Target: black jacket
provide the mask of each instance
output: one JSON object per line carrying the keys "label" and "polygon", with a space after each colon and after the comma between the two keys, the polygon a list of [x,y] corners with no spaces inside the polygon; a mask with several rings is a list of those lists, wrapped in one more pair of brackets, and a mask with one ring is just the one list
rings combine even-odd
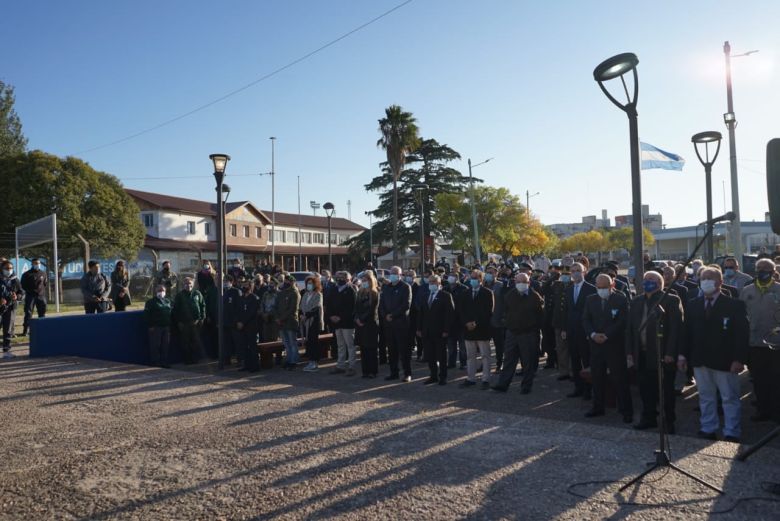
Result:
{"label": "black jacket", "polygon": [[[491,337],[491,319],[494,308],[494,295],[489,289],[480,286],[475,299],[473,290],[462,291],[459,296],[458,316],[464,331],[464,338],[467,340],[489,340]],[[476,322],[476,328],[470,331],[465,325],[472,321]]]}
{"label": "black jacket", "polygon": [[[343,289],[339,290],[338,286],[324,296],[324,308],[327,313],[324,317],[325,322],[333,329],[355,329],[354,318],[357,293],[354,287],[350,284],[346,284]],[[336,324],[329,319],[333,316],[338,316],[340,320]]]}
{"label": "black jacket", "polygon": [[587,298],[591,295],[596,294],[596,287],[589,283],[583,281],[576,303],[574,300],[574,293],[575,283],[570,283],[565,290],[565,302],[567,318],[566,328],[567,332],[567,338],[571,341],[576,341],[581,338],[584,339],[585,335],[582,322],[582,318]]}
{"label": "black jacket", "polygon": [[238,321],[243,324],[244,329],[256,330],[258,327],[258,320],[260,308],[260,300],[258,296],[253,293],[248,293],[241,297],[239,308],[240,313]]}
{"label": "black jacket", "polygon": [[687,308],[686,334],[687,338],[685,355],[692,367],[702,366],[721,371],[729,371],[732,362],[737,361],[744,364],[748,361],[749,327],[745,303],[721,293],[715,301],[708,317],[705,311],[705,298],[701,297],[690,301]]}
{"label": "black jacket", "polygon": [[[391,284],[384,285],[381,291],[379,305],[380,322],[389,325],[396,323],[396,321],[408,324],[408,317],[412,298],[410,285],[403,281],[398,281],[395,285]],[[392,315],[393,321],[388,323],[385,318],[388,315]]]}
{"label": "black jacket", "polygon": [[504,314],[504,324],[505,328],[515,334],[538,333],[543,325],[544,303],[542,298],[534,289],[529,289],[527,293],[520,293],[517,289],[513,287],[506,292],[504,298],[505,313]]}
{"label": "black jacket", "polygon": [[48,276],[46,272],[47,271],[30,269],[21,275],[21,286],[25,293],[42,297],[44,296],[48,282]]}
{"label": "black jacket", "polygon": [[431,340],[443,338],[444,333],[448,334],[452,328],[452,324],[455,320],[455,305],[451,294],[442,290],[438,290],[430,306],[428,304],[427,300],[421,304],[419,311],[419,318],[417,330],[420,331],[423,338]]}
{"label": "black jacket", "polygon": [[[625,347],[625,332],[628,319],[628,300],[623,293],[616,291],[611,293],[608,299],[602,299],[598,294],[588,296],[583,315],[583,326],[585,333],[593,346],[603,347],[609,345],[618,345],[622,351]],[[590,338],[592,333],[601,333],[607,335],[607,341],[603,344],[597,344]]]}
{"label": "black jacket", "polygon": [[[684,342],[683,317],[683,310],[681,301],[677,296],[670,294],[664,296],[662,292],[658,292],[649,300],[643,295],[635,298],[630,302],[629,319],[626,330],[626,353],[632,355],[636,361],[640,351],[645,351],[647,364],[652,368],[656,368],[656,350],[654,340],[658,339],[662,356],[670,356],[676,359]],[[648,306],[648,318],[645,334],[641,331],[645,306]],[[661,306],[657,308],[657,314],[652,316],[651,312],[659,300],[661,300]],[[647,341],[644,350],[642,344],[642,337],[643,333]]]}
{"label": "black jacket", "polygon": [[460,336],[463,332],[462,322],[458,316],[460,312],[460,297],[463,292],[468,291],[468,288],[463,284],[459,282],[452,284],[447,282],[443,284],[442,289],[447,292],[452,296],[455,307],[456,318],[452,324],[451,334],[455,336]]}
{"label": "black jacket", "polygon": [[224,290],[223,297],[223,322],[225,327],[235,327],[236,324],[240,319],[242,315],[242,295],[240,290],[236,287],[232,287]]}

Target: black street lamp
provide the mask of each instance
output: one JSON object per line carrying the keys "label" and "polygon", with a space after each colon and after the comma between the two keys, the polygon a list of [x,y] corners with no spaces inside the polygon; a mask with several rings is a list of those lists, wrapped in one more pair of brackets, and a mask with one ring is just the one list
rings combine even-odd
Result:
{"label": "black street lamp", "polygon": [[332,253],[331,230],[331,222],[332,216],[335,210],[334,205],[330,202],[326,202],[323,206],[327,216],[328,224],[328,248],[329,266],[329,270],[333,275]]}
{"label": "black street lamp", "polygon": [[[638,58],[634,53],[622,53],[606,60],[597,66],[593,72],[594,79],[598,82],[600,88],[611,102],[626,113],[629,119],[630,139],[630,153],[632,184],[633,257],[635,272],[634,280],[637,291],[641,293],[641,282],[644,276],[643,255],[643,236],[641,204],[641,186],[637,104],[638,100],[638,76],[637,72]],[[616,78],[620,78],[627,100],[625,104],[619,102],[605,87],[603,83]],[[629,91],[624,75],[633,72],[633,96]]]}
{"label": "black street lamp", "polygon": [[[711,174],[712,166],[717,158],[719,153],[722,137],[721,133],[716,131],[706,131],[695,134],[691,139],[693,143],[696,154],[705,169],[707,224],[707,230],[709,233],[706,244],[706,252],[708,262],[712,262],[714,258],[714,248],[712,232],[713,225],[712,221],[712,193]],[[709,144],[715,144],[716,148],[713,156],[710,160],[709,149]],[[704,145],[704,156],[703,158],[698,145]]]}
{"label": "black street lamp", "polygon": [[420,206],[420,277],[425,269],[425,245],[424,222],[424,193],[429,188],[427,184],[419,183],[412,186]]}
{"label": "black street lamp", "polygon": [[230,156],[226,154],[212,154],[208,157],[212,160],[214,168],[214,176],[216,181],[217,201],[217,236],[218,258],[217,283],[218,298],[217,307],[218,321],[217,325],[218,337],[218,366],[221,370],[224,366],[224,358],[223,333],[224,315],[223,298],[224,294],[223,281],[223,272],[225,260],[225,235],[224,231],[225,213],[222,194],[225,190],[224,179],[227,162],[230,160]]}

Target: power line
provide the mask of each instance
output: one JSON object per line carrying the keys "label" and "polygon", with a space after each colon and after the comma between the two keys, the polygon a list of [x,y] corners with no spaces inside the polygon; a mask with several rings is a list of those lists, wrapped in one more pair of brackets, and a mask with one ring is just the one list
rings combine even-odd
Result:
{"label": "power line", "polygon": [[310,52],[264,75],[257,79],[215,99],[177,116],[135,133],[107,143],[76,152],[75,156],[105,148],[125,142],[173,123],[185,118],[223,101],[286,70],[315,55],[369,26],[412,2],[414,0],[406,0],[401,3],[368,21],[332,40]]}

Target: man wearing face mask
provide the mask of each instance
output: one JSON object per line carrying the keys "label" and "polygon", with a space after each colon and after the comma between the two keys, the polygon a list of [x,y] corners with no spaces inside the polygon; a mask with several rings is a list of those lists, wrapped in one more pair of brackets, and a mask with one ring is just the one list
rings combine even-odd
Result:
{"label": "man wearing face mask", "polygon": [[739,443],[741,434],[741,411],[739,375],[748,359],[749,327],[745,302],[721,293],[722,273],[713,267],[702,269],[699,278],[703,296],[695,299],[688,304],[686,325],[687,341],[685,354],[678,357],[681,370],[688,364],[693,366],[698,390],[701,415],[699,437],[715,440],[720,426],[717,409],[717,394],[721,396],[725,424],[723,430],[724,440]]}
{"label": "man wearing face mask", "polygon": [[88,270],[81,279],[80,287],[83,298],[85,314],[102,313],[109,309],[109,297],[111,288],[111,284],[108,278],[100,270],[100,266],[98,262],[92,260],[88,262]]}
{"label": "man wearing face mask", "polygon": [[566,323],[566,340],[568,345],[571,365],[572,377],[575,387],[574,391],[566,397],[581,397],[585,400],[591,399],[591,384],[586,383],[581,375],[581,371],[590,367],[588,339],[583,327],[582,317],[587,299],[590,295],[596,294],[596,287],[584,280],[587,270],[581,262],[574,262],[570,268],[572,283],[566,288],[565,299],[565,304],[567,316]]}
{"label": "man wearing face mask", "polygon": [[159,285],[155,287],[155,296],[147,301],[144,308],[144,317],[148,332],[151,365],[166,368],[170,368],[169,361],[170,328],[172,321],[172,301],[166,297],[166,290],[165,286]]}
{"label": "man wearing face mask", "polygon": [[506,289],[502,281],[497,279],[497,270],[495,266],[491,266],[486,269],[484,287],[488,289],[493,293],[494,299],[494,306],[493,313],[491,317],[491,336],[495,349],[496,366],[495,370],[496,374],[500,373],[503,362],[505,334],[505,329],[503,324],[504,314],[504,303],[503,299]]}
{"label": "man wearing face mask", "polygon": [[448,272],[446,283],[443,287],[453,298],[456,310],[456,318],[452,326],[448,340],[448,368],[455,368],[456,362],[460,361],[460,368],[465,370],[467,357],[466,353],[463,324],[459,317],[460,317],[461,296],[467,292],[469,288],[460,282],[456,271]]}
{"label": "man wearing face mask", "polygon": [[281,288],[277,296],[275,312],[285,350],[286,357],[285,366],[287,370],[294,370],[300,360],[298,347],[297,336],[299,325],[299,308],[301,295],[295,284],[295,277],[286,272],[282,277],[282,283]]}
{"label": "man wearing face mask", "polygon": [[424,382],[426,386],[436,383],[440,385],[446,385],[448,372],[447,363],[447,338],[452,327],[452,323],[455,319],[455,306],[451,295],[441,289],[441,278],[437,275],[430,275],[427,280],[428,286],[428,296],[425,302],[421,303],[419,321],[416,334],[422,340],[429,369],[429,378]]}
{"label": "man wearing face mask", "polygon": [[166,260],[162,264],[162,269],[155,278],[154,283],[156,285],[163,284],[166,288],[167,294],[170,298],[174,298],[179,284],[178,277],[176,273],[172,270],[170,261]]}
{"label": "man wearing face mask", "polygon": [[726,285],[731,286],[736,288],[739,293],[745,286],[752,283],[753,279],[748,275],[740,271],[739,267],[739,263],[735,257],[727,257],[723,262],[723,283]]}
{"label": "man wearing face mask", "polygon": [[542,297],[531,288],[529,276],[524,273],[518,273],[515,278],[515,286],[504,295],[504,324],[506,328],[505,359],[498,381],[491,389],[501,392],[506,392],[514,376],[519,360],[523,370],[521,385],[521,394],[530,394],[538,365],[539,357],[539,337],[543,323],[544,303]]}
{"label": "man wearing face mask", "polygon": [[615,388],[617,396],[618,411],[622,414],[624,423],[631,423],[633,419],[633,411],[626,364],[625,333],[628,316],[628,300],[622,293],[615,291],[614,280],[603,272],[596,277],[597,294],[588,296],[583,316],[583,325],[590,343],[590,361],[593,389],[593,406],[584,416],[589,417],[603,416],[605,412],[607,370]]}
{"label": "man wearing face mask", "polygon": [[2,326],[3,350],[3,358],[14,358],[10,351],[11,339],[14,333],[16,310],[18,306],[18,302],[24,299],[24,292],[18,279],[15,275],[13,269],[13,264],[8,260],[1,262],[2,273],[0,273],[0,322]]}
{"label": "man wearing face mask", "polygon": [[739,298],[745,303],[750,324],[750,357],[748,365],[753,382],[757,413],[750,419],[754,421],[772,421],[780,422],[780,351],[770,349],[763,340],[771,337],[774,329],[780,326],[780,284],[773,279],[776,268],[775,262],[767,258],[757,260],[755,282],[744,287]]}
{"label": "man wearing face mask", "polygon": [[328,293],[325,297],[325,308],[327,312],[326,319],[337,340],[338,354],[336,367],[329,372],[332,374],[344,374],[348,376],[355,376],[356,354],[354,337],[355,329],[354,317],[357,292],[351,284],[351,274],[345,271],[338,271],[335,276],[336,284],[336,289]]}
{"label": "man wearing face mask", "polygon": [[629,302],[636,294],[630,288],[627,277],[619,274],[619,264],[615,261],[609,261],[604,265],[603,273],[605,273],[611,277],[614,283],[614,290],[625,295]]}
{"label": "man wearing face mask", "polygon": [[267,289],[262,298],[261,303],[261,310],[260,317],[262,329],[262,341],[267,343],[279,340],[279,332],[275,314],[276,301],[278,293],[277,288],[277,280],[269,277],[269,281],[267,285]]}
{"label": "man wearing face mask", "polygon": [[202,263],[202,269],[196,274],[197,286],[202,294],[206,295],[210,287],[215,287],[215,273],[211,266],[210,262],[207,260]]}
{"label": "man wearing face mask", "polygon": [[416,353],[417,362],[421,360],[423,353],[422,343],[418,341],[416,334],[418,317],[418,307],[417,302],[421,287],[416,281],[416,272],[412,269],[408,269],[404,274],[404,281],[410,286],[412,294],[412,304],[409,317],[410,329],[409,328],[411,350],[413,357]]}
{"label": "man wearing face mask", "polygon": [[467,292],[462,293],[461,297],[459,318],[462,322],[467,354],[467,378],[460,386],[465,388],[476,385],[477,357],[478,351],[482,361],[482,389],[489,389],[491,365],[492,360],[490,342],[491,331],[490,327],[494,306],[494,294],[482,285],[483,273],[476,269],[471,272],[469,283],[470,287]]}
{"label": "man wearing face mask", "polygon": [[399,379],[399,358],[404,371],[403,382],[411,382],[412,377],[410,344],[409,343],[409,314],[412,298],[410,286],[401,279],[402,269],[394,265],[390,270],[389,283],[382,288],[379,303],[379,314],[384,332],[384,337],[389,347],[389,357],[390,373],[386,380],[390,381]]}
{"label": "man wearing face mask", "polygon": [[32,260],[32,268],[23,274],[21,278],[21,286],[25,293],[24,304],[24,318],[22,335],[26,337],[29,327],[29,323],[32,318],[33,308],[37,309],[38,318],[45,317],[47,305],[46,298],[46,289],[48,285],[48,277],[46,271],[42,269],[40,259],[36,258]]}
{"label": "man wearing face mask", "polygon": [[683,324],[683,308],[680,299],[673,294],[663,295],[664,281],[662,276],[653,270],[644,274],[643,285],[644,294],[637,297],[630,302],[629,319],[626,331],[626,341],[627,363],[629,367],[636,365],[639,390],[642,403],[642,411],[639,423],[633,427],[638,430],[642,430],[658,427],[657,418],[659,402],[658,371],[658,352],[662,358],[664,402],[660,406],[664,407],[668,434],[674,434],[676,421],[674,383],[676,367],[675,362],[683,342],[684,335]]}
{"label": "man wearing face mask", "polygon": [[243,280],[247,276],[245,271],[242,267],[240,259],[234,259],[231,266],[228,270],[228,274],[232,276],[235,281]]}
{"label": "man wearing face mask", "polygon": [[555,332],[557,361],[558,363],[558,381],[567,380],[571,378],[571,360],[567,338],[568,315],[566,297],[567,289],[571,283],[571,277],[570,266],[565,265],[561,267],[561,273],[557,281],[553,281],[552,289],[550,297],[551,301],[552,325]]}
{"label": "man wearing face mask", "polygon": [[242,294],[240,289],[235,284],[236,282],[231,275],[225,275],[223,281],[223,365],[228,366],[232,360],[232,356],[236,356],[239,363],[243,362],[242,336],[236,326],[239,320],[241,313]]}
{"label": "man wearing face mask", "polygon": [[260,368],[257,348],[258,326],[258,318],[260,311],[260,299],[254,292],[253,281],[250,279],[245,279],[242,283],[241,312],[237,325],[237,329],[240,333],[240,347],[244,364],[238,371],[247,371],[251,373],[257,372]]}
{"label": "man wearing face mask", "polygon": [[194,289],[193,280],[189,277],[184,277],[182,289],[175,297],[173,307],[173,320],[178,332],[184,364],[195,364],[200,358],[202,347],[201,348],[199,329],[205,318],[205,302],[201,293]]}

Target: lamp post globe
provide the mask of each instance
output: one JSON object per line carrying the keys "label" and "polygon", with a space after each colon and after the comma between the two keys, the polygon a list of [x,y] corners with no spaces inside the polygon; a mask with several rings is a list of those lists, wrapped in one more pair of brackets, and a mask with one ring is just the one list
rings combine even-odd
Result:
{"label": "lamp post globe", "polygon": [[[714,251],[713,224],[711,223],[713,210],[711,173],[713,165],[719,154],[722,138],[721,133],[716,131],[705,131],[693,135],[691,139],[697,156],[699,160],[705,169],[706,212],[707,228],[709,235],[706,242],[706,254],[708,262],[714,261]],[[710,158],[709,146],[712,144],[716,146],[714,155]],[[702,153],[701,148],[703,148],[703,155]]]}

